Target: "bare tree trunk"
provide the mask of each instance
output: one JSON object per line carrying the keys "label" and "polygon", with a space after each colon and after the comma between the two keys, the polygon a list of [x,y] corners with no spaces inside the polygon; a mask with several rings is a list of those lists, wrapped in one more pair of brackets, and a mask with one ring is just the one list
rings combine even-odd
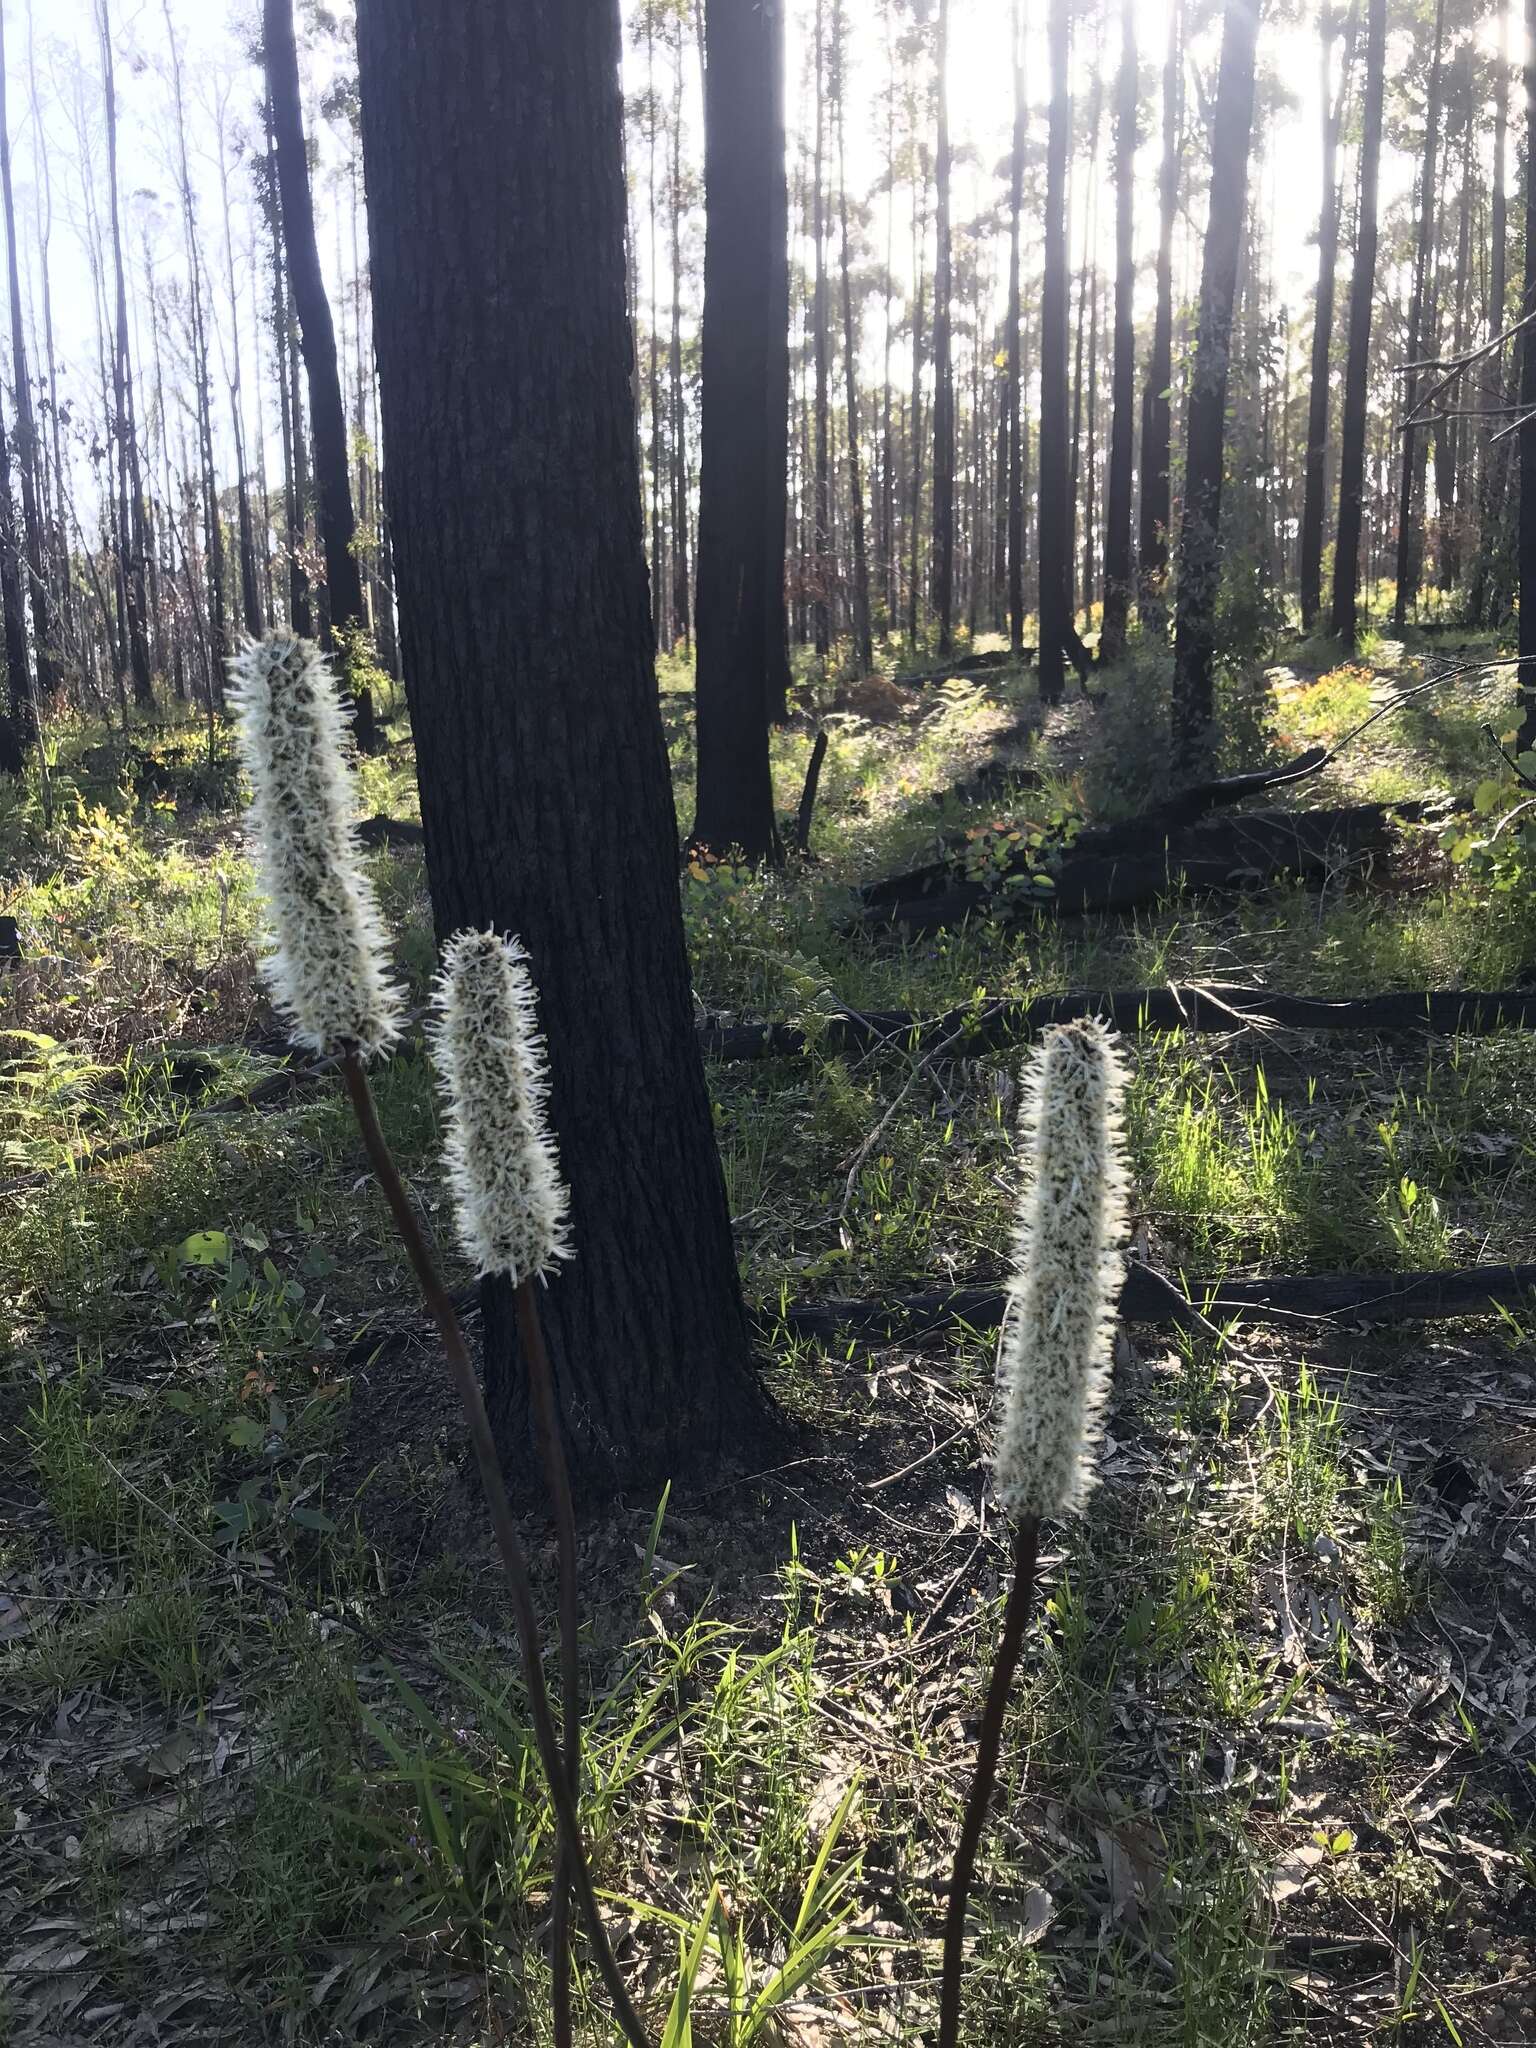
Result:
{"label": "bare tree trunk", "polygon": [[105,103],[110,224],[115,277],[116,313],[113,365],[114,432],[117,445],[117,483],[120,544],[124,552],[122,579],[129,657],[136,702],[147,706],[153,697],[152,671],[145,627],[144,556],[144,519],[129,342],[128,311],[118,183],[115,79],[108,0],[96,0]]}
{"label": "bare tree trunk", "polygon": [[[1519,517],[1517,543],[1521,723],[1517,743],[1521,754],[1536,750],[1536,338],[1536,330],[1528,326],[1520,336],[1519,400],[1524,420],[1519,432]],[[1536,165],[1536,0],[1525,0],[1526,48],[1525,75],[1527,147],[1526,153],[1524,277],[1521,314],[1526,320],[1536,316],[1536,178],[1531,167]]]}
{"label": "bare tree trunk", "polygon": [[815,460],[815,491],[813,537],[813,607],[815,652],[825,661],[832,641],[831,600],[832,565],[830,527],[830,381],[825,216],[825,78],[826,62],[824,0],[816,0],[813,53],[815,105],[813,187],[813,232],[814,254],[813,310]]}
{"label": "bare tree trunk", "polygon": [[1341,26],[1338,15],[1326,1],[1319,16],[1323,167],[1323,199],[1318,235],[1319,261],[1312,344],[1303,510],[1300,535],[1299,600],[1303,629],[1311,631],[1320,609],[1327,473],[1329,398],[1340,208],[1337,159],[1344,104],[1348,86],[1351,36],[1347,36],[1336,95],[1332,87],[1331,54]]}
{"label": "bare tree trunk", "polygon": [[1159,236],[1157,253],[1154,328],[1144,387],[1138,580],[1138,614],[1144,631],[1161,639],[1167,631],[1167,579],[1171,518],[1172,248],[1179,185],[1183,15],[1182,0],[1174,0],[1169,13],[1168,41],[1163,74],[1163,148],[1159,184]]}
{"label": "bare tree trunk", "polygon": [[[292,0],[263,0],[264,59],[276,154],[288,272],[308,380],[315,455],[321,544],[325,559],[331,641],[344,645],[349,627],[366,625],[360,573],[355,551],[355,522],[350,485],[345,414],[341,393],[334,326],[322,276],[315,233],[292,14]],[[354,691],[354,735],[365,751],[378,744],[371,694],[364,686]]]}
{"label": "bare tree trunk", "polygon": [[[1412,366],[1428,351],[1428,316],[1433,303],[1433,270],[1438,192],[1437,163],[1441,110],[1445,0],[1437,0],[1432,58],[1427,97],[1425,141],[1420,180],[1419,214],[1407,342],[1407,361]],[[1409,423],[1402,433],[1393,629],[1399,633],[1405,628],[1409,602],[1417,600],[1422,567],[1422,533],[1425,442],[1417,426]],[[1418,373],[1410,368],[1402,381],[1405,416],[1412,414],[1418,400]]]}
{"label": "bare tree trunk", "polygon": [[45,572],[43,529],[39,503],[38,454],[22,305],[6,92],[7,86],[3,17],[0,13],[0,169],[7,240],[15,414],[15,450],[21,480],[27,577],[30,589],[37,696],[46,703],[57,686],[57,663],[48,583]]}
{"label": "bare tree trunk", "polygon": [[1024,61],[1024,18],[1022,0],[1012,0],[1013,107],[1009,199],[1009,256],[1006,357],[1007,521],[1008,606],[1010,647],[1015,656],[1022,650],[1024,630],[1024,449],[1021,275],[1023,181],[1027,116]]}
{"label": "bare tree trunk", "polygon": [[1358,597],[1362,528],[1366,486],[1367,407],[1371,327],[1377,248],[1377,199],[1383,116],[1385,52],[1386,0],[1367,0],[1366,66],[1357,227],[1350,300],[1348,350],[1341,436],[1339,503],[1331,625],[1332,634],[1353,650],[1358,636]]}
{"label": "bare tree trunk", "polygon": [[1113,392],[1104,565],[1104,608],[1099,650],[1100,662],[1117,661],[1124,652],[1132,592],[1132,512],[1135,420],[1134,255],[1134,175],[1138,98],[1138,77],[1134,0],[1121,0],[1122,47],[1117,86],[1116,125],[1116,269],[1113,355]]}
{"label": "bare tree trunk", "polygon": [[938,622],[938,655],[947,659],[952,647],[955,547],[955,399],[952,354],[953,269],[951,223],[951,182],[952,160],[948,106],[948,36],[949,0],[938,0],[936,62],[937,129],[936,180],[936,257],[934,299],[934,453],[933,498],[934,601]]}
{"label": "bare tree trunk", "polygon": [[669,205],[670,216],[671,310],[668,369],[671,424],[671,515],[673,534],[673,570],[672,603],[675,624],[688,648],[692,641],[687,421],[683,371],[681,303],[683,274],[681,242],[683,202],[682,152],[683,82],[681,23],[674,21],[674,85],[672,103]]}
{"label": "bare tree trunk", "polygon": [[1219,524],[1222,489],[1224,429],[1233,311],[1245,210],[1254,97],[1254,70],[1259,0],[1225,0],[1221,57],[1213,124],[1211,196],[1199,304],[1199,324],[1189,397],[1184,499],[1179,544],[1173,720],[1174,749],[1183,768],[1196,772],[1210,752],[1213,740],[1216,615],[1221,569]]}
{"label": "bare tree trunk", "polygon": [[859,439],[858,358],[852,294],[845,151],[843,0],[834,0],[834,75],[839,187],[841,300],[843,317],[849,476],[854,563],[853,624],[857,660],[861,673],[867,674],[874,668],[870,594]]}
{"label": "bare tree trunk", "polygon": [[1046,704],[1058,703],[1064,694],[1066,653],[1071,622],[1071,540],[1068,453],[1067,167],[1072,116],[1068,92],[1068,0],[1048,0],[1048,34],[1050,85],[1040,350],[1041,393],[1038,537],[1040,644],[1038,658],[1041,697]]}

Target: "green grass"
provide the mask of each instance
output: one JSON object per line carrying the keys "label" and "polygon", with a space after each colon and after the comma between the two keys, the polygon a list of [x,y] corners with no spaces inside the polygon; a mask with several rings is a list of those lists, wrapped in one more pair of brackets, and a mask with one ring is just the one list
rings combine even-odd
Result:
{"label": "green grass", "polygon": [[[224,778],[194,722],[138,755],[79,726],[60,734],[48,824],[36,782],[2,799],[0,908],[18,918],[28,964],[0,983],[0,1419],[14,1499],[0,1559],[28,1626],[0,1646],[17,1743],[53,1746],[32,1818],[0,1860],[22,1922],[77,1921],[107,2002],[144,2012],[167,1987],[213,1983],[207,2025],[228,2041],[547,2037],[550,1834],[497,1582],[458,1463],[460,1431],[350,1122],[328,1084],[303,1084],[275,1108],[207,1118],[206,1107],[282,1065],[242,1043],[273,1029],[253,968],[257,910]],[[1432,2041],[1491,1972],[1457,1930],[1458,1886],[1405,1833],[1397,1810],[1442,1751],[1461,1827],[1505,1801],[1496,1836],[1529,1859],[1529,1824],[1475,1703],[1426,1707],[1424,1741],[1389,1724],[1368,1671],[1411,1656],[1441,1586],[1413,1477],[1430,1424],[1385,1447],[1376,1417],[1421,1335],[1382,1356],[1309,1331],[1137,1342],[1119,1370],[1107,1476],[1087,1515],[1048,1544],[1045,1609],[1022,1668],[974,1914],[965,2035],[978,2042],[1271,2043],[1312,2037],[1283,1936],[1414,1907],[1380,2037]],[[793,2041],[834,2023],[852,2039],[912,2038],[931,2022],[939,1908],[1001,1596],[995,1528],[977,1521],[991,1391],[990,1338],[962,1333],[917,1351],[784,1343],[769,1373],[802,1447],[728,1498],[680,1481],[666,1513],[630,1502],[589,1530],[587,1825],[656,2032],[687,1977],[703,2042]],[[910,942],[849,927],[853,885],[934,858],[949,837],[1008,818],[1110,816],[1164,791],[1164,662],[1136,648],[1106,693],[1018,753],[1043,780],[971,806],[943,796],[1034,703],[1029,678],[942,691],[920,724],[875,725],[823,711],[831,740],[810,859],[769,878],[715,868],[682,883],[696,991],[709,1009],[805,1026],[844,1005],[930,1012],[1001,996],[1224,979],[1316,993],[1518,982],[1534,957],[1532,912],[1439,861],[1432,829],[1410,839],[1401,887],[1168,905],[1131,921],[986,918]],[[1350,1266],[1401,1270],[1536,1255],[1527,1185],[1536,1138],[1524,1035],[1437,1042],[1257,1034],[1138,1036],[1128,1117],[1135,1228],[1152,1257],[1187,1275]],[[814,1050],[802,1060],[713,1067],[709,1080],[746,1287],[754,1300],[900,1293],[997,1275],[1008,1253],[1019,1054],[918,1063],[899,1045],[860,1059]],[[1293,649],[1294,688],[1234,678],[1232,766],[1340,734],[1424,651],[1368,646],[1376,676],[1341,671],[1335,649]],[[1470,683],[1451,705],[1396,712],[1332,795],[1464,787],[1502,685]],[[410,1048],[379,1071],[380,1112],[419,1193],[441,1221],[436,1110],[427,1065]],[[380,854],[371,861],[404,974],[419,992],[432,960],[420,858]],[[1340,1840],[1300,1908],[1271,1904],[1268,1876],[1323,1817]],[[691,809],[686,663],[661,676],[680,817]],[[413,815],[409,744],[363,767],[366,809]],[[811,743],[810,720],[773,736],[779,810],[793,810]],[[168,1129],[154,1148],[92,1167],[88,1148]],[[1285,1584],[1301,1647],[1273,1620]]]}

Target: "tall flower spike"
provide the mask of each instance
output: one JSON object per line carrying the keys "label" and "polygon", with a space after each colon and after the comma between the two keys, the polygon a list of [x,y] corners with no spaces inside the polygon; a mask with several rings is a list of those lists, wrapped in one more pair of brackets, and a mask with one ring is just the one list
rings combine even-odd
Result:
{"label": "tall flower spike", "polygon": [[1026,1183],[1020,1197],[1014,1268],[998,1363],[1003,1412],[995,1475],[1002,1506],[1017,1518],[1058,1516],[1080,1505],[1093,1485],[1092,1456],[1109,1381],[1115,1301],[1122,1276],[1125,1196],[1120,1110],[1127,1076],[1112,1035],[1091,1018],[1050,1031],[1029,1060],[1019,1127]]}
{"label": "tall flower spike", "polygon": [[384,934],[356,835],[351,743],[343,700],[326,658],[314,644],[278,630],[246,645],[229,664],[240,754],[253,791],[250,816],[257,881],[268,903],[273,943],[263,963],[264,976],[298,1043],[325,1054],[353,1048],[366,1057],[386,1049],[399,1034],[401,998],[387,971]]}
{"label": "tall flower spike", "polygon": [[508,1274],[516,1284],[548,1271],[571,1254],[567,1234],[568,1197],[545,1116],[548,1091],[546,1054],[536,1019],[536,995],[521,944],[491,932],[463,931],[448,941],[434,994],[433,1053],[444,1085],[448,1110],[447,1160],[462,1244],[481,1274]]}

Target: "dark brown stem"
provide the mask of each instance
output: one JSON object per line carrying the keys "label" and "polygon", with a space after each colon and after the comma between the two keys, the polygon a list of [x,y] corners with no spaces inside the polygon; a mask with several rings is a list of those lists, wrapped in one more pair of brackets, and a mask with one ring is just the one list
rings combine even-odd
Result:
{"label": "dark brown stem", "polygon": [[440,1336],[465,1412],[479,1473],[508,1584],[527,1685],[535,1742],[549,1787],[561,1845],[586,1920],[598,1968],[614,2005],[616,2018],[632,2048],[650,2048],[649,2040],[629,1997],[603,1926],[581,1838],[575,1800],[566,1776],[543,1675],[540,1640],[525,1555],[514,1524],[488,1415],[454,1308],[440,1278],[418,1218],[382,1130],[364,1067],[356,1051],[341,1055],[341,1071],[369,1159]]}
{"label": "dark brown stem", "polygon": [[[535,1434],[556,1525],[558,1563],[561,1685],[566,1780],[574,1803],[579,1795],[581,1751],[581,1709],[578,1588],[575,1519],[567,1464],[561,1435],[553,1377],[538,1309],[534,1279],[520,1281],[514,1295],[519,1342],[528,1374]],[[551,1928],[552,1971],[552,2019],[556,2048],[570,2048],[572,2039],[570,1928],[570,1872],[563,1842],[556,1860]]]}
{"label": "dark brown stem", "polygon": [[940,2025],[937,2048],[958,2048],[965,1921],[977,1850],[995,1782],[1009,1692],[1022,1647],[1035,1587],[1039,1523],[1036,1517],[1021,1520],[1014,1535],[1013,1578],[1006,1606],[1002,1636],[994,1661],[982,1720],[975,1770],[954,1865],[945,1927]]}

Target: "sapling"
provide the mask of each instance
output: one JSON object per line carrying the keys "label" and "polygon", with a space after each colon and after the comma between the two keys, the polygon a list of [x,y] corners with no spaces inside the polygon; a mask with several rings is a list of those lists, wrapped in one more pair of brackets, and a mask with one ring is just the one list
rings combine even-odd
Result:
{"label": "sapling", "polygon": [[999,1427],[994,1470],[997,1498],[1013,1524],[1012,1579],[984,1708],[975,1770],[956,1854],[946,1917],[939,2048],[958,2048],[965,1920],[976,1855],[996,1775],[1006,1706],[1033,1601],[1040,1523],[1080,1508],[1095,1481],[1093,1458],[1110,1378],[1115,1303],[1120,1285],[1125,1216],[1120,1109],[1126,1077],[1111,1034],[1095,1019],[1058,1026],[1046,1035],[1027,1065],[1020,1128],[1022,1180],[1015,1233],[1014,1272],[998,1352]]}
{"label": "sapling", "polygon": [[[463,1247],[481,1277],[506,1276],[513,1284],[520,1345],[528,1375],[535,1432],[555,1517],[558,1559],[561,1674],[567,1784],[574,1800],[580,1786],[580,1625],[574,1512],[551,1370],[538,1308],[537,1286],[569,1253],[568,1202],[546,1116],[547,1062],[537,1023],[535,994],[522,945],[491,932],[463,931],[447,941],[435,993],[431,1043],[447,1101],[447,1165]],[[572,2040],[568,1864],[563,1845],[557,1858],[551,1932],[554,2034],[558,2048]]]}
{"label": "sapling", "polygon": [[[315,645],[280,631],[248,644],[230,663],[240,752],[252,789],[251,813],[257,881],[269,904],[272,943],[263,963],[267,983],[297,1042],[336,1059],[376,1176],[439,1333],[462,1404],[506,1578],[527,1686],[534,1737],[555,1812],[559,1866],[575,1888],[616,2017],[632,2048],[650,2048],[604,1931],[581,1836],[573,1780],[562,1757],[543,1674],[541,1642],[525,1554],[513,1520],[495,1442],[463,1333],[414,1207],[379,1122],[364,1063],[398,1038],[402,1019],[401,996],[387,969],[381,919],[363,866],[355,822],[353,751],[346,707],[328,663]],[[503,1161],[475,1170],[510,1199],[499,1212],[499,1250],[523,1253],[531,1276],[564,1250],[562,1193],[546,1139],[522,1152],[516,1166]],[[491,1110],[499,1130],[516,1122],[521,1139],[541,1130],[542,1072],[535,1047],[524,1052],[520,1103]],[[538,1190],[545,1239],[529,1214],[508,1231],[511,1189]],[[567,1693],[567,1728],[575,1721],[575,1697]],[[463,1186],[464,1159],[455,1155],[456,1178]],[[452,997],[444,999],[444,1028],[451,1017]]]}

